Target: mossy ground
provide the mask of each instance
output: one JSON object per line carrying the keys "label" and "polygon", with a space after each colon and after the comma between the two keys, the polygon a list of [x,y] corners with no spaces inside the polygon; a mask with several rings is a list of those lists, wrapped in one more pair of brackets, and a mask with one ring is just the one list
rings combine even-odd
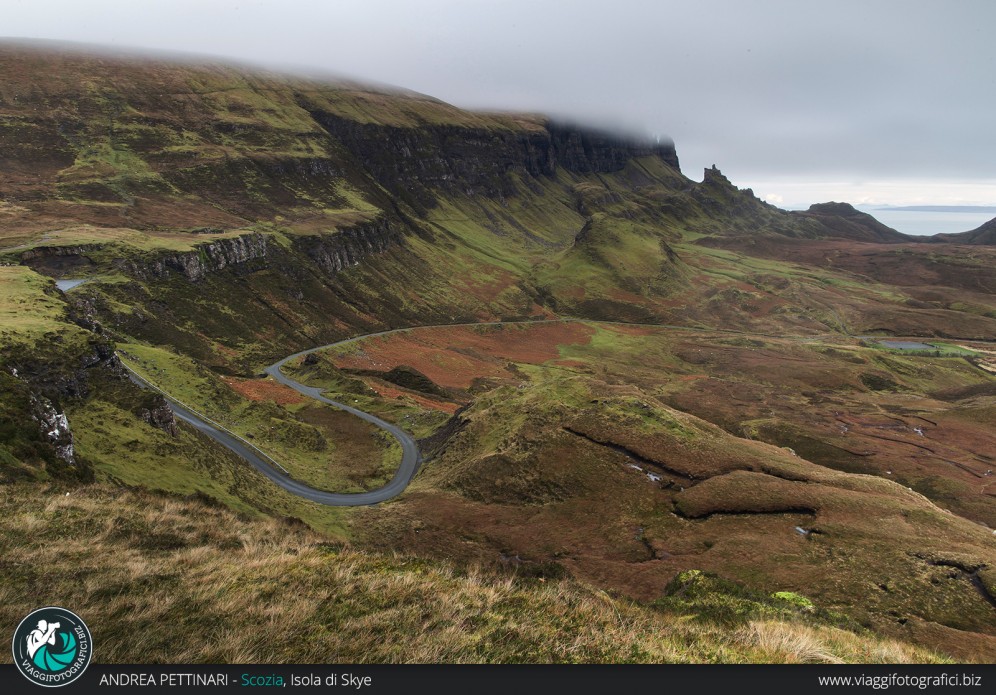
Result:
{"label": "mossy ground", "polygon": [[14,359],[14,350],[29,350],[38,346],[44,349],[46,343],[52,346],[59,346],[69,352],[91,339],[89,333],[68,320],[68,307],[59,295],[51,279],[23,266],[0,266],[0,346],[6,359]]}

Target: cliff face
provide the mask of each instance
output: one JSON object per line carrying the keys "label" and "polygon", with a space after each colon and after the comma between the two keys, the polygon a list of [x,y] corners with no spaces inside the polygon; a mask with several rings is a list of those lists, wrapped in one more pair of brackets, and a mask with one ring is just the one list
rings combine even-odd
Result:
{"label": "cliff face", "polygon": [[[120,257],[113,262],[116,267],[131,276],[144,281],[165,279],[179,274],[191,282],[199,282],[210,274],[227,270],[243,274],[263,269],[269,266],[270,244],[265,234],[251,233],[201,244],[192,251],[162,254],[151,257]],[[313,261],[327,277],[331,277],[348,267],[357,265],[364,257],[404,243],[404,235],[400,222],[379,218],[374,221],[318,234],[296,237],[292,245]],[[91,264],[90,257],[107,251],[101,245],[39,247],[23,252],[20,257],[23,263],[41,269],[60,271]]]}
{"label": "cliff face", "polygon": [[[194,251],[160,254],[150,259],[134,256],[117,258],[113,264],[121,271],[142,280],[160,280],[178,272],[192,282],[200,281],[208,274],[229,268],[249,272],[265,263],[268,241],[266,235],[252,233],[230,238],[220,239],[197,245]],[[39,246],[20,253],[20,262],[40,270],[60,273],[91,264],[93,258],[113,253],[103,243],[73,246]]]}
{"label": "cliff face", "polygon": [[569,171],[576,173],[606,173],[620,170],[634,157],[656,156],[676,170],[680,169],[677,154],[673,143],[669,141],[657,143],[626,138],[603,131],[550,122],[546,127],[554,154],[554,166],[559,164]]}
{"label": "cliff face", "polygon": [[398,227],[384,219],[344,229],[336,232],[297,238],[294,243],[295,248],[302,252],[316,264],[326,276],[331,277],[348,267],[356,265],[365,257],[371,254],[382,252],[393,246],[403,244],[403,235]]}
{"label": "cliff face", "polygon": [[[673,145],[642,142],[613,134],[535,118],[468,112],[422,95],[290,79],[217,65],[199,66],[96,57],[68,50],[45,51],[0,44],[0,70],[6,78],[0,88],[0,189],[5,199],[45,208],[46,214],[68,216],[95,224],[155,230],[204,226],[236,228],[260,219],[312,217],[330,209],[349,209],[354,193],[388,213],[397,199],[419,210],[433,204],[433,191],[479,194],[501,199],[515,194],[513,172],[535,177],[552,176],[559,168],[578,175],[618,171],[633,157],[656,156],[676,170],[679,164]],[[183,261],[185,273],[200,271]],[[57,198],[70,206],[46,205]]]}
{"label": "cliff face", "polygon": [[517,171],[533,177],[553,176],[559,167],[576,174],[607,173],[620,170],[634,157],[657,156],[670,166],[678,170],[678,158],[672,143],[654,144],[581,127],[549,122],[530,128],[431,125],[415,128],[359,122],[313,107],[310,114],[378,183],[396,196],[416,201],[420,205],[431,205],[433,189],[499,198],[515,194],[510,174]]}
{"label": "cliff face", "polygon": [[244,272],[250,272],[255,267],[262,267],[265,263],[268,243],[266,235],[251,233],[227,239],[221,239],[198,245],[194,251],[161,256],[152,260],[143,262],[130,259],[120,259],[117,264],[123,270],[140,279],[163,279],[171,273],[179,273],[192,282],[200,281],[209,273],[231,268]]}

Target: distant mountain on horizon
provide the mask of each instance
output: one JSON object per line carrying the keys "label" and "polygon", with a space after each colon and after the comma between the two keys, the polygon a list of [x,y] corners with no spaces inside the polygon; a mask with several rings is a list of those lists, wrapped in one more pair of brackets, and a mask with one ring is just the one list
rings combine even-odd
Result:
{"label": "distant mountain on horizon", "polygon": [[975,229],[965,232],[953,234],[937,234],[935,238],[939,241],[962,244],[981,245],[992,245],[996,244],[996,217]]}
{"label": "distant mountain on horizon", "polygon": [[869,214],[858,209],[848,203],[836,202],[812,204],[808,210],[792,213],[801,217],[819,220],[823,225],[832,230],[832,236],[860,241],[886,243],[899,243],[914,240],[914,238],[886,225]]}
{"label": "distant mountain on horizon", "polygon": [[856,206],[860,208],[875,210],[929,212],[955,212],[978,213],[996,213],[996,206],[982,206],[960,205],[949,206],[943,205],[918,205],[916,206]]}

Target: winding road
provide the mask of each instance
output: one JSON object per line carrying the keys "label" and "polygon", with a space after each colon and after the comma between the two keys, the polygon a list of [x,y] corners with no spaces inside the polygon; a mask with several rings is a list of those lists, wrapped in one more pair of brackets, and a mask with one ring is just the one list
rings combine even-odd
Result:
{"label": "winding road", "polygon": [[282,373],[280,368],[290,361],[311,353],[375,336],[396,332],[386,331],[352,338],[292,354],[267,367],[264,371],[274,379],[306,396],[345,411],[391,434],[401,446],[403,459],[391,480],[379,489],[358,493],[336,493],[314,488],[291,477],[284,468],[256,446],[152,384],[123,362],[131,380],[140,386],[156,391],[168,401],[176,416],[245,460],[272,482],[295,495],[328,506],[360,506],[376,504],[397,496],[406,488],[419,469],[422,459],[415,438],[397,426],[371,414],[323,396],[321,389],[302,384]]}

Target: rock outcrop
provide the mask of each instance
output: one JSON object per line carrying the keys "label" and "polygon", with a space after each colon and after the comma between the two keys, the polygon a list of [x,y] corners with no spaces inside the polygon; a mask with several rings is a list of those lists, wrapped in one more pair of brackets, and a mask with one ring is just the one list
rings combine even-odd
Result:
{"label": "rock outcrop", "polygon": [[403,244],[404,237],[396,224],[383,218],[372,222],[317,235],[305,236],[296,239],[294,245],[314,262],[326,276],[333,276],[347,267],[356,265],[365,257],[371,254],[382,252],[393,246]]}
{"label": "rock outcrop", "polygon": [[176,437],[179,431],[176,421],[174,412],[167,401],[161,396],[156,395],[155,398],[155,403],[149,407],[140,409],[139,415],[146,423],[165,432],[171,436]]}
{"label": "rock outcrop", "polygon": [[210,273],[232,268],[246,273],[264,267],[267,255],[268,241],[265,235],[257,233],[250,233],[200,244],[193,251],[159,256],[147,261],[138,261],[131,259],[122,259],[117,262],[118,267],[129,274],[143,280],[167,278],[171,273],[179,273],[192,282],[200,281]]}
{"label": "rock outcrop", "polygon": [[737,188],[715,165],[709,168],[705,168],[702,182],[692,187],[691,195],[706,211],[731,217],[754,218],[767,213],[767,205],[757,198],[751,188],[741,189]]}
{"label": "rock outcrop", "polygon": [[31,400],[32,411],[31,415],[39,425],[40,432],[45,440],[54,448],[56,456],[65,463],[71,466],[76,466],[74,450],[74,437],[67,416],[55,408],[51,401],[44,397],[35,395]]}

